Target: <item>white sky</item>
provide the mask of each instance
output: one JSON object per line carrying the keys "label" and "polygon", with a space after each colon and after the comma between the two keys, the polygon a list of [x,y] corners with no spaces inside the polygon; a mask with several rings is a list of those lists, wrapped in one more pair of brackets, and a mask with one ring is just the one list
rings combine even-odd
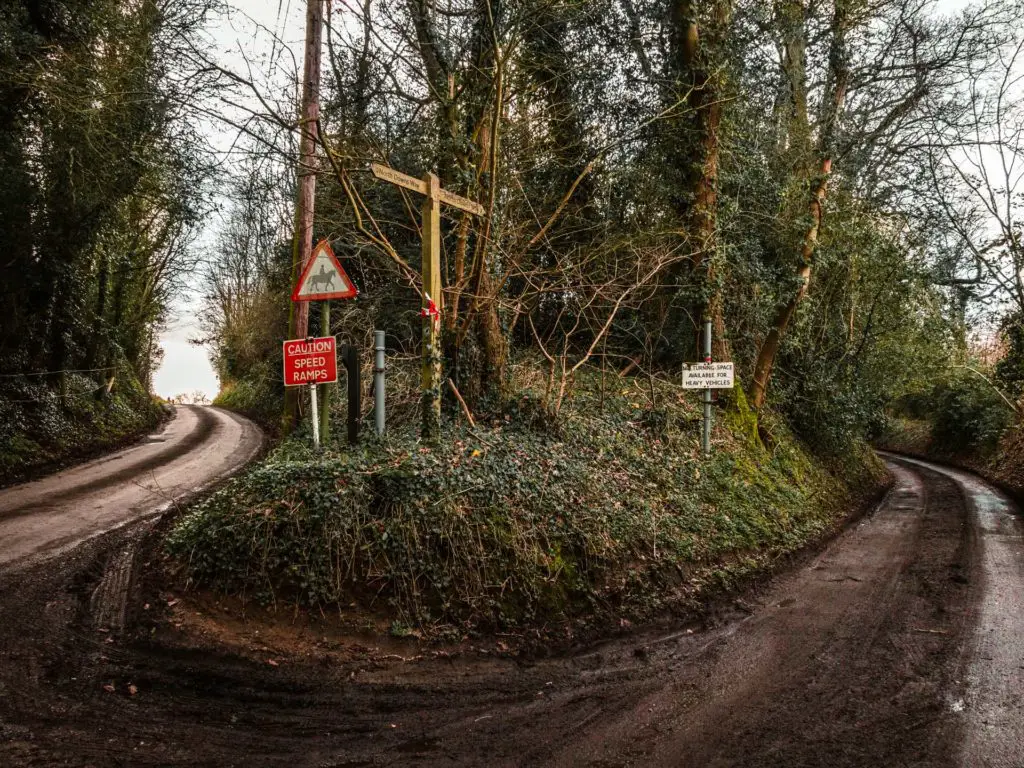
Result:
{"label": "white sky", "polygon": [[[226,16],[215,19],[209,30],[210,39],[224,66],[241,72],[245,72],[246,58],[254,61],[270,53],[273,48],[270,35],[260,30],[260,26],[272,31],[300,58],[304,33],[305,0],[234,0],[228,4],[233,10]],[[191,295],[180,297],[173,309],[174,316],[169,328],[162,336],[160,342],[164,352],[162,364],[153,376],[153,389],[159,396],[168,397],[200,390],[211,400],[219,390],[219,383],[209,360],[207,349],[188,343],[200,333],[195,317],[197,307],[200,275],[194,274]],[[211,121],[205,125],[204,131],[209,142],[218,152],[227,153],[235,137],[234,129]],[[197,244],[200,249],[211,242],[222,221],[217,214],[209,218]],[[292,59],[286,55],[281,62],[283,68],[292,68]]]}
{"label": "white sky", "polygon": [[[268,35],[259,31],[259,25],[272,31],[288,45],[297,60],[301,55],[301,43],[304,33],[305,0],[235,0],[229,4],[234,9],[228,16],[217,19],[209,30],[210,38],[225,65],[244,72],[245,62],[240,50],[253,60],[271,53],[273,48]],[[191,295],[182,297],[174,308],[174,318],[168,330],[161,338],[164,357],[161,367],[154,373],[153,388],[157,394],[167,397],[199,390],[212,399],[220,388],[205,348],[190,344],[188,340],[197,336],[199,331],[195,318],[199,276],[196,274]],[[235,136],[231,128],[211,122],[205,127],[209,141],[219,151],[226,152]],[[936,6],[944,13],[954,12],[970,4],[970,0],[940,0]],[[209,243],[219,224],[219,217],[212,216],[198,244]],[[286,55],[281,62],[283,67],[291,68],[291,60]]]}

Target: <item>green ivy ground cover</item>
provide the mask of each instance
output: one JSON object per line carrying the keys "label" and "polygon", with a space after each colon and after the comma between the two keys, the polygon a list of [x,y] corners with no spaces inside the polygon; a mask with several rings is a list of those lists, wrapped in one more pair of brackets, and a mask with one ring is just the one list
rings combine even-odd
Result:
{"label": "green ivy ground cover", "polygon": [[83,458],[115,447],[156,428],[165,413],[134,379],[127,375],[119,376],[118,385],[110,395],[97,397],[97,382],[78,373],[68,376],[64,398],[37,377],[17,377],[4,380],[0,389],[0,486],[17,482],[75,459]]}
{"label": "green ivy ground cover", "polygon": [[695,396],[663,383],[652,386],[617,382],[618,390],[602,396],[584,381],[556,425],[530,426],[531,400],[523,398],[499,421],[475,428],[454,425],[433,448],[419,443],[411,426],[352,451],[336,443],[316,455],[302,433],[283,443],[265,459],[181,516],[165,543],[193,583],[265,601],[284,600],[322,608],[355,604],[391,615],[397,627],[414,627],[427,634],[563,621],[610,611],[642,618],[668,603],[697,598],[703,586],[722,583],[793,551],[836,528],[852,505],[852,488],[877,488],[883,471],[864,451],[844,460],[842,478],[814,462],[780,425],[773,425],[771,446],[762,444],[741,396],[719,411],[713,459],[698,457],[699,415]]}

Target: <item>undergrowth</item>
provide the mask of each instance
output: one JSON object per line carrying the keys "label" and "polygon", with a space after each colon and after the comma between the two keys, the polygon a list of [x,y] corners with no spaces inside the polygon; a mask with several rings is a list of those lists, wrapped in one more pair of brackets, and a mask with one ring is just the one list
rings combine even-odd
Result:
{"label": "undergrowth", "polygon": [[79,374],[68,375],[63,396],[39,377],[10,377],[0,381],[0,486],[19,481],[64,462],[103,451],[155,428],[163,415],[161,408],[129,373],[120,371],[111,394],[98,392],[99,386],[94,380]]}
{"label": "undergrowth", "polygon": [[539,411],[533,394],[523,394],[502,419],[475,427],[451,425],[435,447],[420,445],[411,424],[353,450],[335,443],[317,455],[301,433],[280,445],[268,458],[203,501],[180,519],[167,538],[167,547],[195,583],[266,601],[288,600],[319,607],[356,605],[393,616],[396,625],[427,633],[520,626],[615,611],[641,617],[672,600],[687,599],[709,582],[725,583],[747,569],[794,550],[832,529],[846,512],[851,485],[876,486],[880,470],[864,456],[847,463],[843,480],[815,464],[780,424],[771,424],[772,446],[764,446],[741,396],[719,414],[713,458],[698,457],[699,417],[697,398],[665,382],[614,380],[618,390],[601,394],[597,375],[585,375],[556,423],[529,417]]}
{"label": "undergrowth", "polygon": [[225,408],[242,414],[250,418],[270,433],[276,433],[279,427],[283,397],[283,389],[280,372],[280,356],[275,360],[266,360],[252,365],[247,375],[242,378],[224,380],[220,391],[214,400],[213,405]]}

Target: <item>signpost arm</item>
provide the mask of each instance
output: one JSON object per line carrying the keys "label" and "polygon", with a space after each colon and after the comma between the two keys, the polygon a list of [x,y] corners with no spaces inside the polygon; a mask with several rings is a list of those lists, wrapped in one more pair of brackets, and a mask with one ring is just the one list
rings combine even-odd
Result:
{"label": "signpost arm", "polygon": [[[330,405],[332,384],[322,384],[320,390],[322,405],[321,411],[319,416],[320,420],[320,424],[319,431],[325,444],[329,441],[330,429]],[[330,325],[330,300],[321,301],[321,337],[332,336]],[[316,415],[314,411],[314,419]]]}
{"label": "signpost arm", "polygon": [[422,438],[429,441],[436,440],[440,433],[442,369],[440,342],[440,313],[442,306],[440,262],[440,189],[438,177],[429,172],[425,178],[428,189],[422,208],[422,254],[423,288],[422,363],[421,389],[422,393]]}
{"label": "signpost arm", "polygon": [[[704,390],[704,410],[702,443],[703,453],[705,457],[709,457],[711,452],[712,408],[712,389],[709,387]],[[711,363],[712,336],[712,323],[711,319],[706,319],[704,325],[703,342],[705,363]]]}

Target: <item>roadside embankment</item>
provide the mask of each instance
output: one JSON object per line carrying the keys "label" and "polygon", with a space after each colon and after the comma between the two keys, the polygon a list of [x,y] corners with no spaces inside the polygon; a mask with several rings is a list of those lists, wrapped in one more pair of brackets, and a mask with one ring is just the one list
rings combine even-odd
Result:
{"label": "roadside embankment", "polygon": [[155,429],[162,420],[169,418],[174,411],[158,404],[133,377],[122,372],[109,392],[90,377],[74,373],[67,375],[63,395],[38,377],[11,377],[0,381],[0,487],[31,479],[76,461],[89,458],[132,442]]}
{"label": "roadside embankment", "polygon": [[718,411],[712,459],[698,455],[699,413],[696,397],[666,382],[615,379],[605,387],[599,374],[586,374],[557,418],[550,417],[533,394],[524,394],[499,417],[450,427],[435,446],[418,441],[414,422],[396,424],[387,438],[352,449],[335,442],[317,455],[301,433],[284,442],[263,461],[184,513],[172,528],[165,544],[180,578],[188,583],[266,603],[278,602],[373,616],[397,634],[452,638],[468,632],[530,627],[559,628],[644,620],[667,608],[694,609],[709,597],[774,569],[784,558],[833,533],[889,481],[883,466],[865,447],[827,465],[814,459],[781,423],[762,416],[764,443],[738,389]]}
{"label": "roadside embankment", "polygon": [[993,447],[981,450],[969,446],[961,450],[934,438],[932,424],[925,420],[895,419],[889,432],[879,443],[879,447],[963,468],[972,471],[999,487],[1020,502],[1024,502],[1024,424],[1018,423],[1006,429]]}

